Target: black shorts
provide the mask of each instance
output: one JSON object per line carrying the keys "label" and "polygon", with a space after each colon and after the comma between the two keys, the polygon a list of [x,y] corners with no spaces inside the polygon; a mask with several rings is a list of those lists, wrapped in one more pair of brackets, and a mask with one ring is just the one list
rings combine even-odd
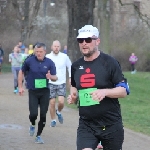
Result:
{"label": "black shorts", "polygon": [[122,150],[122,146],[124,139],[124,131],[123,127],[122,122],[117,123],[113,125],[107,127],[107,125],[104,129],[104,127],[95,127],[90,124],[92,123],[84,122],[84,121],[80,119],[79,124],[79,126],[77,132],[77,150],[81,150],[85,148],[90,148],[94,150],[95,150],[99,142],[101,141],[101,143],[103,146],[103,150]]}

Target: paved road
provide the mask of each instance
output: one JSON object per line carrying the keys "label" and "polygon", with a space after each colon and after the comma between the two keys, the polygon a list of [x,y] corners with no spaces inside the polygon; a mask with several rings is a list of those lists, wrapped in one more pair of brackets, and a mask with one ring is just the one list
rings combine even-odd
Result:
{"label": "paved road", "polygon": [[[35,144],[34,142],[34,138],[36,137],[30,137],[28,133],[29,124],[28,113],[28,101],[27,90],[24,95],[24,96],[21,97],[17,95],[13,94],[13,78],[11,74],[1,74],[0,77],[0,133],[0,150],[35,150],[39,149],[44,150],[76,150],[76,131],[78,124],[78,111],[65,107],[63,111],[64,120],[64,124],[62,125],[58,123],[56,127],[52,129],[49,125],[50,121],[49,112],[47,115],[47,123],[45,128],[44,128],[42,136],[45,143],[41,145],[39,144]],[[127,129],[125,129],[125,141],[123,146],[123,150],[149,150],[150,148],[150,137],[137,133]]]}

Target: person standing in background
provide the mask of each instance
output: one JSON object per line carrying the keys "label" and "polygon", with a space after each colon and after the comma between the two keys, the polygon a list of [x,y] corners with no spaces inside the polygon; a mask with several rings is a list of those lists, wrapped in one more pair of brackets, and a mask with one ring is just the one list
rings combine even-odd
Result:
{"label": "person standing in background", "polygon": [[20,68],[21,70],[22,60],[22,53],[21,55],[20,50],[17,45],[16,47],[15,45],[13,52],[14,53],[9,54],[9,61],[11,64],[11,68],[14,78],[14,93],[16,94],[18,91],[18,75]]}
{"label": "person standing in background", "polygon": [[135,56],[135,52],[134,54],[133,52],[129,58],[129,61],[131,65],[131,74],[135,74],[136,73],[135,66],[135,65],[138,60],[137,56]]}
{"label": "person standing in background", "polygon": [[[61,46],[60,42],[56,40],[57,41],[53,41],[53,43],[51,47],[52,51],[51,53],[46,55],[46,57],[51,59],[55,64],[56,68],[56,71],[58,79],[56,82],[49,80],[50,98],[50,111],[51,121],[50,125],[51,127],[55,127],[56,125],[56,123],[55,112],[58,117],[59,122],[62,124],[63,124],[63,117],[61,113],[61,112],[64,107],[64,102],[66,95],[66,67],[67,67],[69,75],[69,83],[70,85],[71,69],[71,62],[68,56],[65,54],[61,52],[60,53]],[[58,107],[56,111],[55,109],[56,97],[58,96]]]}
{"label": "person standing in background", "polygon": [[4,56],[4,51],[1,44],[0,45],[0,73],[1,75],[2,64]]}

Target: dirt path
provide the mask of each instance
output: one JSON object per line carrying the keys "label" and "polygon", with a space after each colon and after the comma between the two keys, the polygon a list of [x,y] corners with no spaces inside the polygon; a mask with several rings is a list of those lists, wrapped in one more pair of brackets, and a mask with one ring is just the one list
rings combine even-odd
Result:
{"label": "dirt path", "polygon": [[[25,93],[23,97],[13,94],[13,79],[11,74],[1,74],[0,77],[0,150],[35,150],[39,149],[44,150],[76,150],[76,131],[78,123],[78,111],[65,107],[62,113],[64,117],[64,124],[62,125],[58,123],[56,127],[54,128],[49,127],[50,120],[49,113],[47,115],[47,123],[42,134],[43,139],[45,143],[40,145],[41,144],[35,144],[34,142],[34,138],[36,137],[30,137],[28,133],[29,124],[28,113],[28,101],[27,90]],[[137,133],[127,129],[125,129],[125,141],[123,146],[123,150],[149,150],[150,148],[150,137]]]}

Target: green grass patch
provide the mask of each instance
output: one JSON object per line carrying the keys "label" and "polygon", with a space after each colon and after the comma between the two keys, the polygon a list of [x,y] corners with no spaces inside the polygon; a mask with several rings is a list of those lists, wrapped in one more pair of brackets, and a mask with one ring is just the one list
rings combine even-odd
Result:
{"label": "green grass patch", "polygon": [[130,95],[123,99],[120,99],[120,101],[122,113],[123,118],[124,126],[135,131],[140,132],[145,134],[150,135],[150,96],[149,98],[150,92],[150,73],[148,72],[137,72],[136,74],[132,74],[129,72],[125,72],[124,74],[128,81],[130,88]]}
{"label": "green grass patch", "polygon": [[11,65],[9,64],[2,64],[2,72],[5,73],[11,72]]}

